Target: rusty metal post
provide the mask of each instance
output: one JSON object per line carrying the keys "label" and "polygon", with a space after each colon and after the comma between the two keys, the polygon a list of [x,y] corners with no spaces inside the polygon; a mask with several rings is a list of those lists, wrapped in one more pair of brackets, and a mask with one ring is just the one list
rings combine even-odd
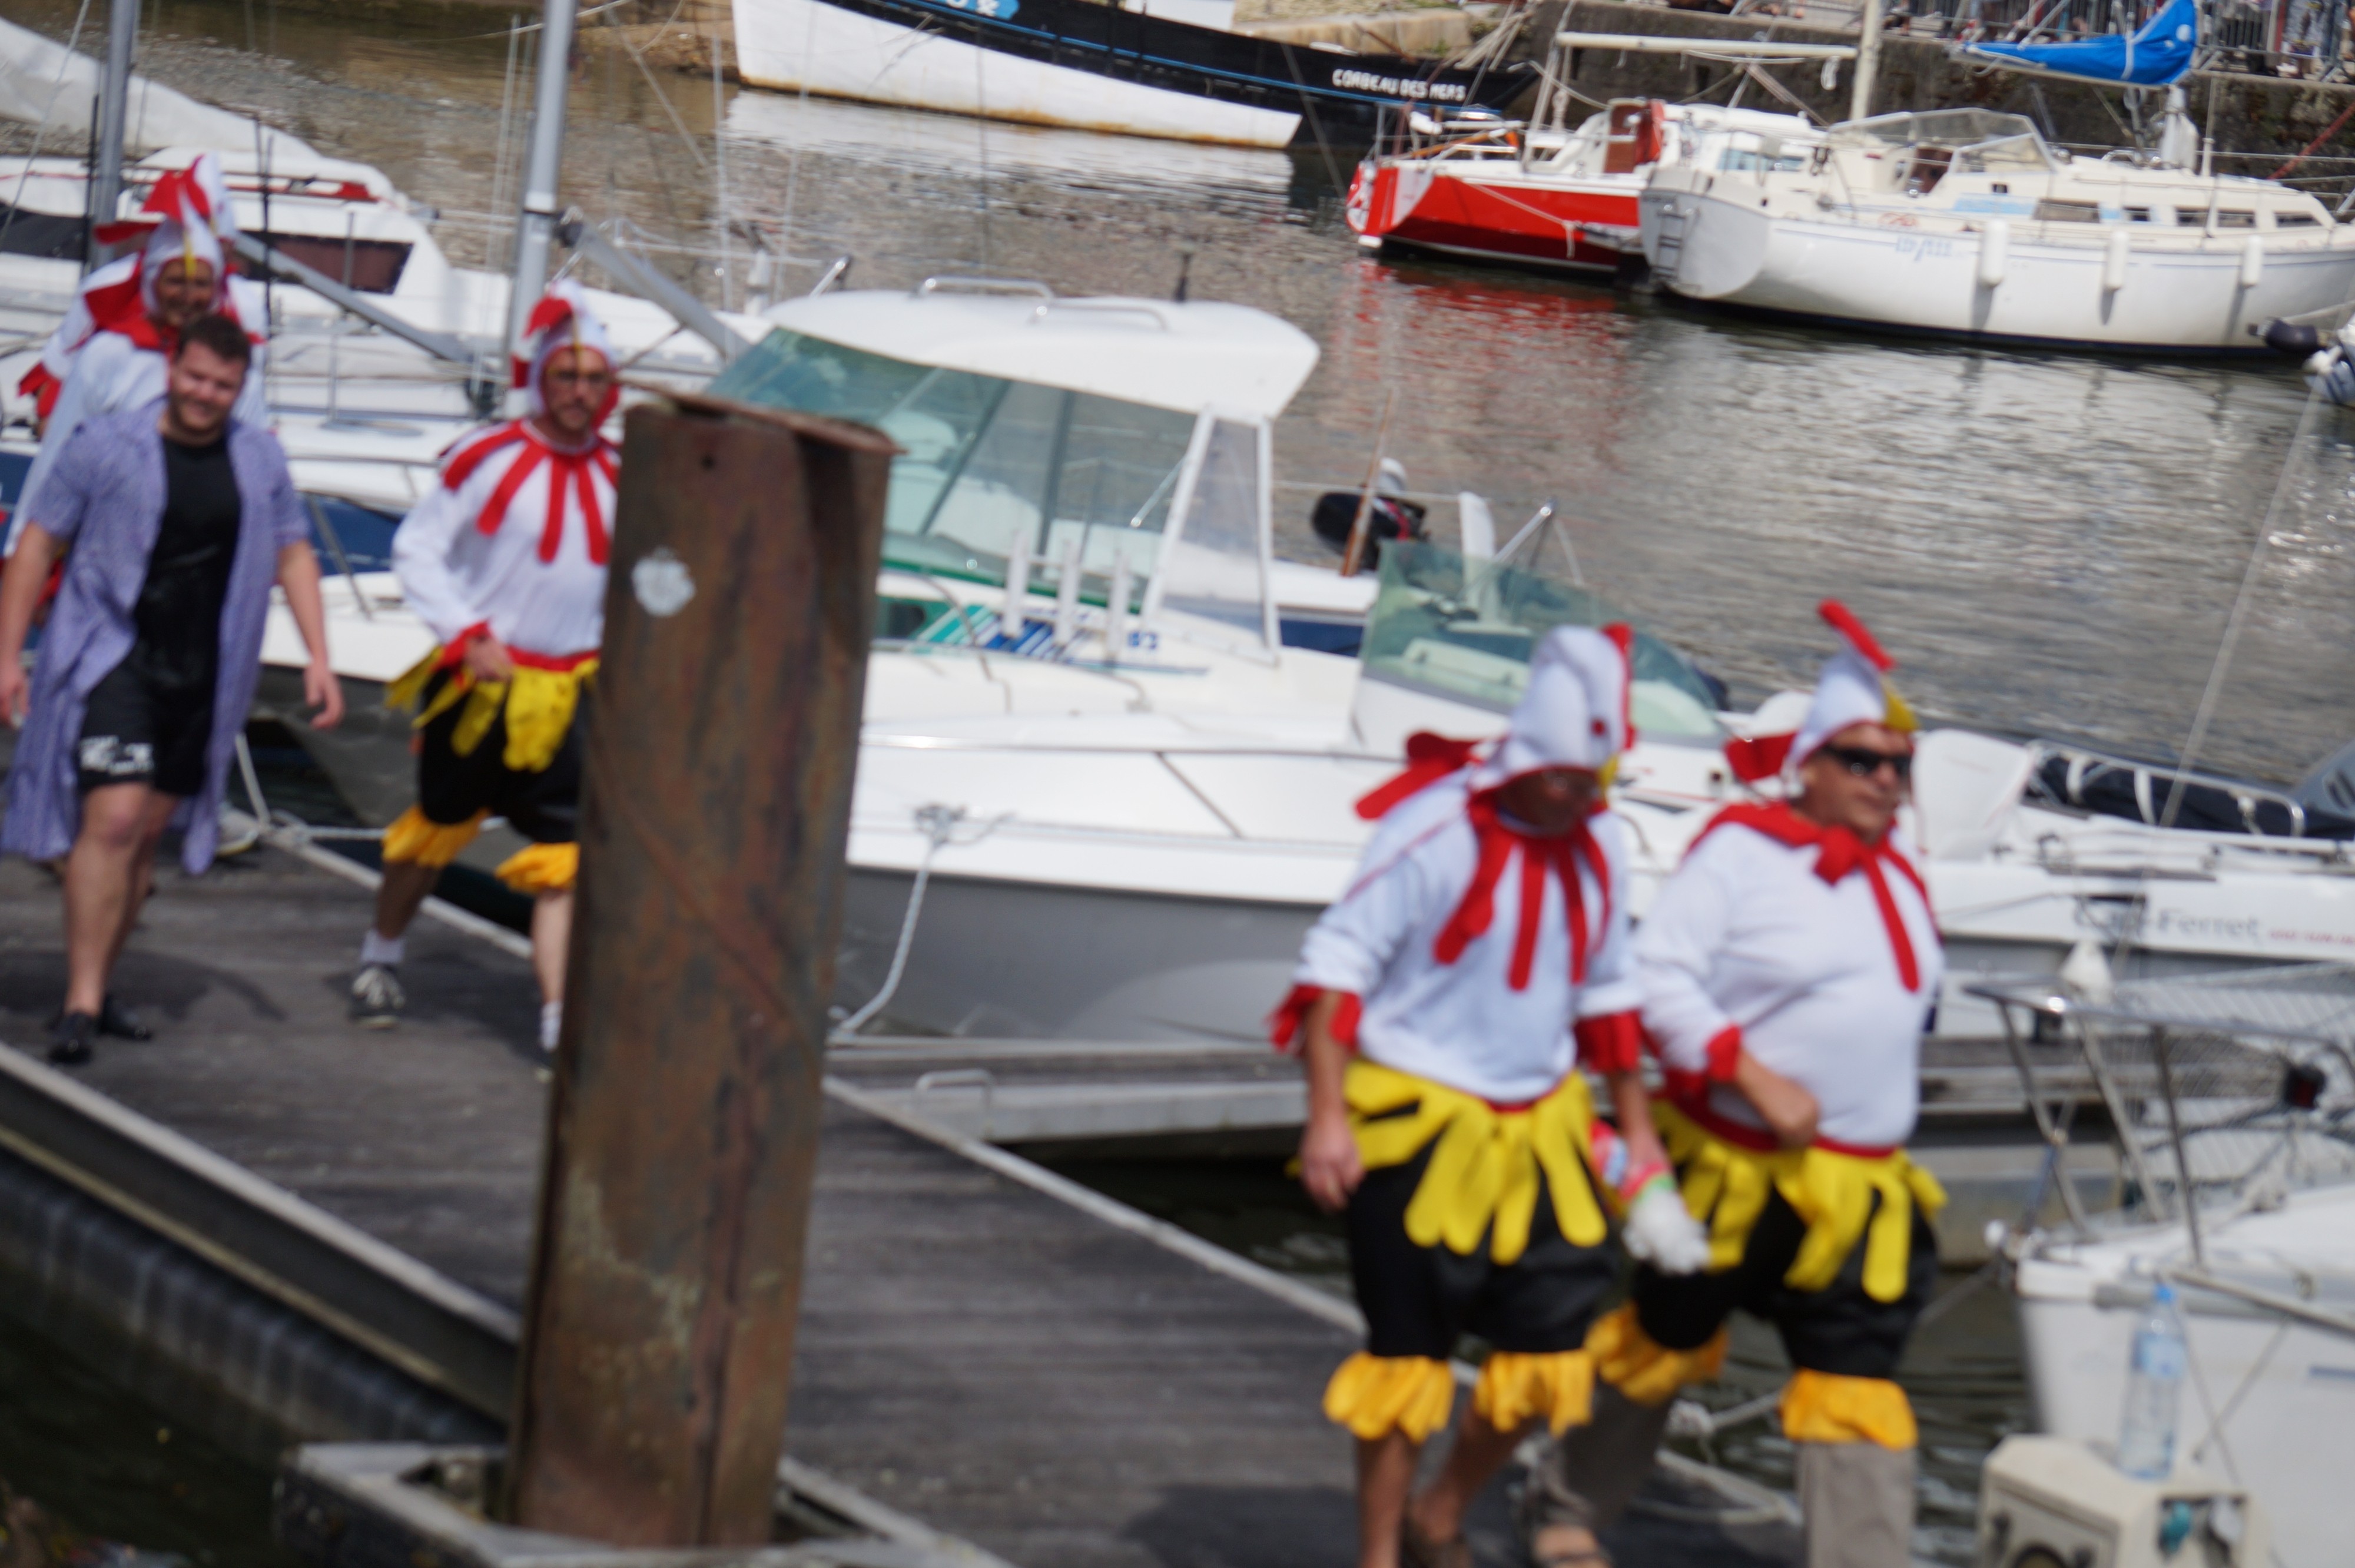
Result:
{"label": "rusty metal post", "polygon": [[845,848],[891,444],[872,430],[686,396],[634,409],[627,418],[602,658],[586,738],[581,866],[534,1248],[506,1490],[515,1523],[621,1545],[750,1544],[767,1541],[787,1402],[820,1111],[822,1061],[843,897]]}

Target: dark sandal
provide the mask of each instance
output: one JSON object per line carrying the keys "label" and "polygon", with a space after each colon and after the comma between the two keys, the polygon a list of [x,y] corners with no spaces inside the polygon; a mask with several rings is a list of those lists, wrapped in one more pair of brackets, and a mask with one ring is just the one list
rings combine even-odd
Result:
{"label": "dark sandal", "polygon": [[1401,1568],[1476,1568],[1476,1560],[1469,1542],[1460,1536],[1449,1541],[1435,1541],[1423,1532],[1411,1519],[1401,1520],[1400,1533],[1400,1558]]}

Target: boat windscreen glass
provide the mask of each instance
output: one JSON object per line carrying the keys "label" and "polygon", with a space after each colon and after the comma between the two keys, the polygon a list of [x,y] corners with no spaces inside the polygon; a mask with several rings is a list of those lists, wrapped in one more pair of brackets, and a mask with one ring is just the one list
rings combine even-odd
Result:
{"label": "boat windscreen glass", "polygon": [[1977,109],[1958,109],[1886,114],[1840,124],[1828,131],[1826,140],[1836,148],[1860,147],[1888,150],[1930,144],[1955,149],[1955,167],[1972,173],[1996,168],[2051,168],[2051,159],[2033,123],[2024,116]]}
{"label": "boat windscreen glass", "polygon": [[[1434,545],[1391,540],[1381,546],[1380,589],[1366,630],[1362,657],[1367,673],[1490,710],[1509,711],[1527,685],[1529,662],[1538,639],[1557,625],[1599,626],[1628,618],[1604,600],[1584,590],[1515,568],[1475,561]],[[1724,740],[1710,686],[1682,656],[1647,633],[1636,633],[1633,664],[1632,720],[1642,738],[1716,746]]]}
{"label": "boat windscreen glass", "polygon": [[1015,541],[1023,539],[1034,561],[1057,562],[1072,540],[1080,544],[1086,600],[1102,603],[1114,560],[1124,556],[1139,588],[1154,571],[1194,422],[1190,415],[1098,396],[897,360],[780,328],[734,362],[711,386],[712,395],[875,425],[902,447],[893,464],[887,507],[885,557],[890,565],[968,581],[1003,584]]}

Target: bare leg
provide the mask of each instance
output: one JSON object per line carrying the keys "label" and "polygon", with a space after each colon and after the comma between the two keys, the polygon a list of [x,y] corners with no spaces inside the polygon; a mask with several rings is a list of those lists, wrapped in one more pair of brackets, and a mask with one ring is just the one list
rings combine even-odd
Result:
{"label": "bare leg", "polygon": [[533,964],[544,1003],[562,1001],[573,904],[572,890],[539,893],[535,901],[531,927]]}
{"label": "bare leg", "polygon": [[101,1009],[112,967],[137,915],[138,893],[149,883],[156,844],[179,801],[141,784],[102,785],[83,796],[81,827],[66,863],[65,891],[69,983],[65,1011],[95,1015]]}
{"label": "bare leg", "polygon": [[437,884],[442,869],[408,861],[385,864],[376,902],[375,931],[381,937],[391,939],[400,938]]}
{"label": "bare leg", "polygon": [[1378,1440],[1359,1440],[1356,1446],[1359,1535],[1359,1568],[1398,1568],[1400,1527],[1405,1514],[1421,1446],[1401,1433],[1393,1432]]}
{"label": "bare leg", "polygon": [[1463,1519],[1477,1495],[1514,1451],[1519,1434],[1497,1429],[1467,1404],[1458,1424],[1455,1442],[1433,1488],[1414,1499],[1411,1508],[1416,1525],[1429,1540],[1439,1542],[1452,1541],[1461,1534]]}
{"label": "bare leg", "polygon": [[155,867],[161,841],[184,797],[156,793],[151,797],[149,813],[136,848],[125,910],[107,962],[107,974],[111,977],[144,905],[155,889]]}

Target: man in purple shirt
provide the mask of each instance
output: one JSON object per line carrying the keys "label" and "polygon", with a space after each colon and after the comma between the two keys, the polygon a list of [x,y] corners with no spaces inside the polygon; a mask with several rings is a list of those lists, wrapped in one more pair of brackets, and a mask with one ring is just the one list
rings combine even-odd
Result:
{"label": "man in purple shirt", "polygon": [[[327,661],[318,569],[308,541],[308,523],[275,436],[231,418],[252,357],[245,333],[231,320],[212,315],[184,328],[159,401],[86,421],[62,449],[0,581],[0,711],[21,729],[0,829],[0,849],[47,861],[63,858],[69,986],[48,1056],[63,1065],[88,1062],[98,1033],[146,1039],[148,1030],[108,996],[108,979],[152,884],[155,854],[174,822],[184,826],[183,868],[194,875],[211,864],[228,767],[252,698],[272,584],[281,583],[311,656],[304,685],[319,729],[340,721],[343,698]],[[52,561],[71,548],[35,669],[28,677],[22,648]]]}

